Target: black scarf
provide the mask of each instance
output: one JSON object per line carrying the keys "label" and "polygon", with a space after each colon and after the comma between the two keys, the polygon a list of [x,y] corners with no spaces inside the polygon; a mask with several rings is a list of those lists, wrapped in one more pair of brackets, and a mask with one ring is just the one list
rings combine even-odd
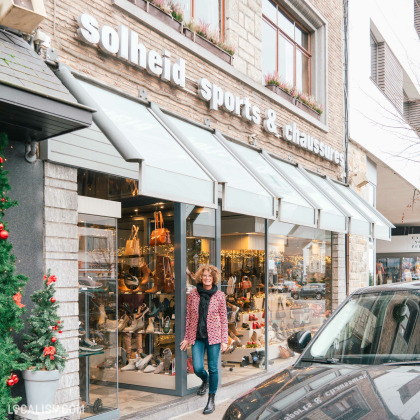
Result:
{"label": "black scarf", "polygon": [[200,296],[199,311],[199,315],[197,329],[197,339],[205,339],[208,337],[207,330],[207,318],[209,305],[211,297],[217,292],[217,288],[214,284],[210,290],[205,290],[202,283],[197,283],[197,290]]}

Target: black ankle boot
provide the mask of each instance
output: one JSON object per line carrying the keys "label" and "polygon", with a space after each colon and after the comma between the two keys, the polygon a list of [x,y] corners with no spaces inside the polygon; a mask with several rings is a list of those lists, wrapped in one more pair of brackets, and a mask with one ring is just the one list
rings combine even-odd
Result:
{"label": "black ankle boot", "polygon": [[208,402],[203,412],[203,414],[210,414],[214,412],[215,408],[215,403],[214,398],[215,400],[215,394],[209,394]]}
{"label": "black ankle boot", "polygon": [[197,395],[201,396],[205,395],[208,389],[209,383],[208,381],[206,382],[203,381],[201,386],[200,387],[197,392]]}

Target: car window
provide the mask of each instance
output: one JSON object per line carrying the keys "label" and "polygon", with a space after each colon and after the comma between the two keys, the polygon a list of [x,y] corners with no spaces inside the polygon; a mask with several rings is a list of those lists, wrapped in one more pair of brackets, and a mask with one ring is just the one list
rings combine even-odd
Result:
{"label": "car window", "polygon": [[302,357],[325,358],[335,358],[341,363],[379,364],[387,362],[414,360],[420,360],[420,322],[419,318],[420,308],[420,291],[400,291],[396,292],[386,292],[371,294],[355,295],[333,316],[319,336],[311,344]]}

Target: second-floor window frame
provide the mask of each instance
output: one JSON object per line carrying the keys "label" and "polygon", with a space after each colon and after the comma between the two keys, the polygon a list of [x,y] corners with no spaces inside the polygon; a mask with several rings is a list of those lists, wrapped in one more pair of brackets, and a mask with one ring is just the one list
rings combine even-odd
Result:
{"label": "second-floor window frame", "polygon": [[[297,52],[300,52],[308,61],[308,87],[307,92],[303,87],[304,83],[302,83],[302,89],[305,93],[312,94],[312,48],[311,31],[299,22],[290,14],[276,1],[270,1],[274,6],[275,4],[278,13],[280,13],[293,23],[294,31],[294,36],[293,38],[282,28],[275,22],[263,13],[263,20],[273,28],[277,32],[276,43],[276,71],[281,77],[281,72],[279,72],[279,43],[280,37],[282,37],[293,46],[293,80],[292,84],[298,88],[297,83],[297,71],[296,60]],[[307,36],[307,48],[305,48],[296,41],[296,27]]]}

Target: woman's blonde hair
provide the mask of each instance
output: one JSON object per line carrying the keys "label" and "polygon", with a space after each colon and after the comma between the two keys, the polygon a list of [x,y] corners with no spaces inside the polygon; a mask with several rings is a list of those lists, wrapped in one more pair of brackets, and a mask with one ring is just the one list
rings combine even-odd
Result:
{"label": "woman's blonde hair", "polygon": [[213,285],[217,285],[219,281],[221,276],[220,272],[218,268],[212,265],[206,264],[202,264],[198,269],[194,276],[197,283],[202,283],[202,278],[203,272],[207,270],[208,271],[210,272],[213,278]]}

